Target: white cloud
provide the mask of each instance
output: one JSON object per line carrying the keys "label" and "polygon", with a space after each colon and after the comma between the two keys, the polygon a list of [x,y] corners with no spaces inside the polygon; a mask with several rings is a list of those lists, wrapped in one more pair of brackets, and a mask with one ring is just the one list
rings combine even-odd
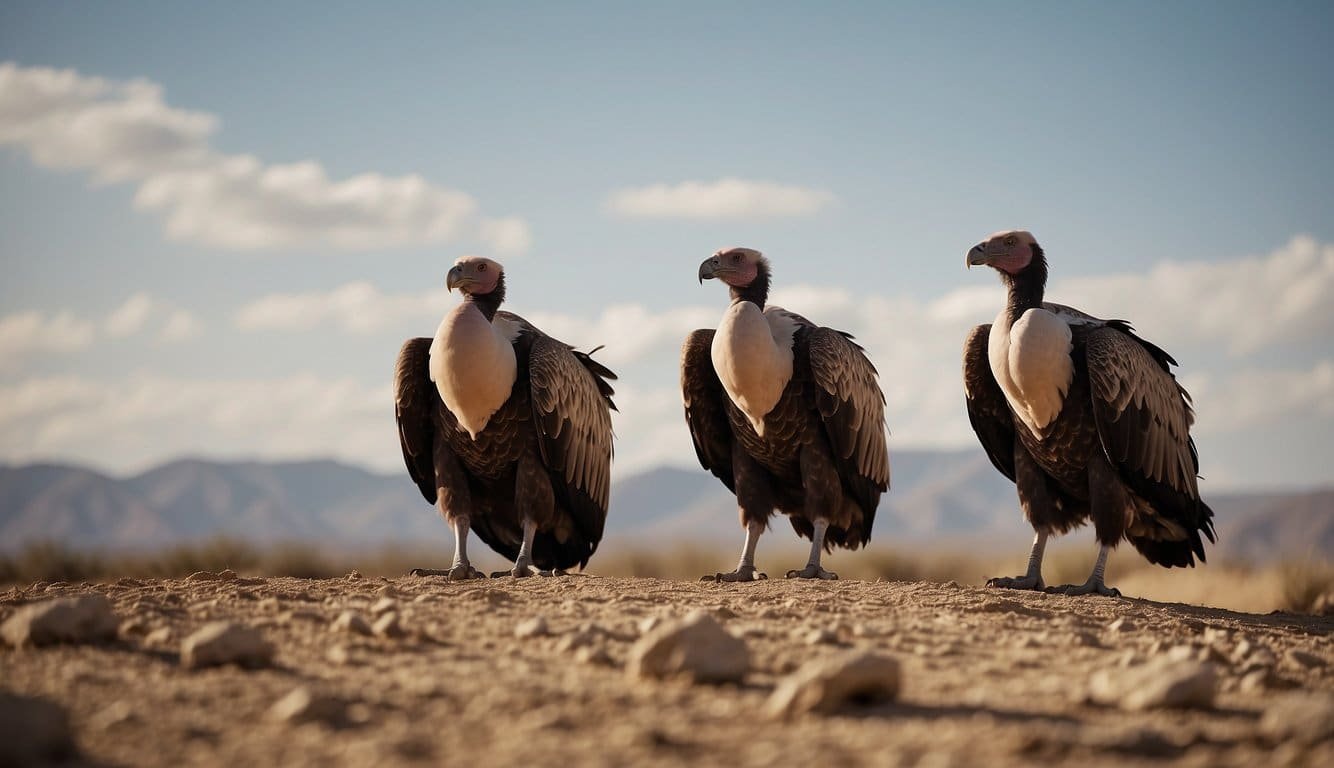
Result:
{"label": "white cloud", "polygon": [[418,176],[391,177],[369,172],[340,180],[330,179],[322,166],[314,162],[266,165],[252,156],[219,154],[209,143],[219,123],[214,115],[168,106],[160,86],[147,80],[111,81],[71,71],[0,63],[0,142],[25,148],[37,164],[52,168],[89,170],[99,182],[138,182],[135,206],[163,213],[168,235],[174,239],[233,249],[316,247],[364,249],[463,241],[478,241],[502,253],[526,250],[530,241],[526,222],[516,218],[491,218],[481,215],[475,200],[466,193],[434,185]]}
{"label": "white cloud", "polygon": [[246,331],[281,330],[293,331],[334,328],[357,334],[373,333],[391,328],[400,323],[417,320],[419,325],[439,322],[450,303],[444,287],[427,292],[387,294],[367,282],[359,281],[346,284],[327,292],[290,293],[269,295],[243,306],[235,316],[236,327]]}
{"label": "white cloud", "polygon": [[77,377],[36,378],[0,387],[0,459],[18,462],[53,457],[86,462],[120,471],[139,469],[182,454],[274,458],[329,456],[387,469],[401,462],[393,420],[392,397],[389,384],[369,387],[347,379],[329,379],[305,374],[275,379],[200,380],[142,375],[122,380],[99,380]]}
{"label": "white cloud", "polygon": [[38,354],[68,352],[84,348],[91,344],[96,335],[96,330],[92,323],[76,317],[71,313],[65,312],[49,315],[33,311],[13,314],[0,318],[0,370],[13,367],[29,357]]}
{"label": "white cloud", "polygon": [[606,209],[621,216],[649,218],[717,219],[808,216],[816,213],[836,201],[829,191],[797,186],[727,177],[713,182],[687,181],[673,185],[661,184],[617,190],[610,195],[605,204]]}
{"label": "white cloud", "polygon": [[1334,360],[1322,360],[1308,369],[1273,369],[1247,368],[1220,374],[1190,374],[1182,376],[1182,382],[1192,394],[1197,411],[1208,414],[1209,418],[1198,425],[1197,431],[1203,434],[1225,433],[1264,428],[1275,421],[1293,418],[1300,419],[1312,427],[1319,422],[1334,419]]}
{"label": "white cloud", "polygon": [[19,363],[36,356],[72,352],[86,348],[99,338],[122,339],[155,331],[156,340],[167,344],[187,340],[199,334],[202,328],[197,318],[189,311],[142,293],[136,293],[101,319],[88,319],[66,309],[50,315],[36,311],[26,311],[0,317],[0,370],[17,367]]}

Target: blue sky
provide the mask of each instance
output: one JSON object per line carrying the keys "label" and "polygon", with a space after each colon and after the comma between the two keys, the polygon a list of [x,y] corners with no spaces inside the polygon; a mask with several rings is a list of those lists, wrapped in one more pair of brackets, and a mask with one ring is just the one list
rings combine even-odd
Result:
{"label": "blue sky", "polygon": [[1334,287],[1333,9],[1328,3],[686,4],[233,4],[8,2],[0,12],[0,249],[0,397],[0,460],[64,459],[128,472],[181,452],[222,456],[333,456],[388,470],[398,465],[387,379],[401,338],[429,334],[454,300],[440,289],[446,267],[465,252],[499,257],[510,272],[510,307],[582,348],[607,342],[606,360],[623,373],[617,472],[693,462],[675,388],[677,346],[687,329],[716,320],[725,302],[721,288],[695,284],[696,264],[717,247],[744,243],[772,258],[781,304],[865,339],[884,376],[893,448],[971,446],[958,380],[958,347],[969,324],[990,321],[1001,301],[993,276],[960,268],[966,247],[997,228],[1030,228],[1050,254],[1053,299],[1129,320],[1182,361],[1181,378],[1196,393],[1205,488],[1330,483],[1334,442],[1334,311],[1326,297]]}

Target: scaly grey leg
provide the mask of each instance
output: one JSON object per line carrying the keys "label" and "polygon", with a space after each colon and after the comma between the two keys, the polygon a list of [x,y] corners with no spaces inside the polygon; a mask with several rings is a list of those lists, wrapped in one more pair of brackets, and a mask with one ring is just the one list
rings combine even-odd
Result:
{"label": "scaly grey leg", "polygon": [[1062,592],[1067,595],[1074,595],[1097,594],[1112,597],[1120,597],[1121,593],[1117,589],[1106,586],[1104,579],[1105,564],[1112,547],[1101,545],[1099,554],[1092,572],[1084,584],[1080,585],[1067,585],[1057,588],[1057,592]]}
{"label": "scaly grey leg", "polygon": [[998,577],[990,579],[985,583],[987,587],[997,588],[1041,590],[1045,587],[1041,574],[1041,567],[1048,535],[1047,533],[1039,531],[1035,536],[1030,556],[1026,575],[1019,577]]}
{"label": "scaly grey leg", "polygon": [[443,576],[452,581],[487,578],[484,574],[472,567],[468,558],[466,548],[470,527],[470,518],[466,515],[461,515],[450,518],[450,525],[455,537],[455,551],[452,566],[447,570],[414,568],[409,575],[421,577],[428,576]]}
{"label": "scaly grey leg", "polygon": [[813,523],[813,532],[811,550],[807,566],[801,570],[789,570],[785,577],[792,578],[834,580],[838,579],[838,575],[833,572],[824,570],[820,564],[823,548],[823,544],[828,525],[827,521],[823,519],[816,519]]}
{"label": "scaly grey leg", "polygon": [[749,523],[746,532],[746,536],[741,557],[737,567],[733,572],[725,573],[719,573],[702,577],[700,581],[737,582],[749,582],[767,579],[767,575],[756,571],[754,564],[754,557],[758,541],[765,528],[765,523],[757,521]]}
{"label": "scaly grey leg", "polygon": [[538,568],[532,563],[532,549],[537,527],[535,523],[527,518],[523,519],[523,540],[513,569],[509,571],[498,571],[491,574],[493,578],[509,575],[519,579],[531,576],[542,576],[549,577],[553,575],[553,571],[545,571]]}

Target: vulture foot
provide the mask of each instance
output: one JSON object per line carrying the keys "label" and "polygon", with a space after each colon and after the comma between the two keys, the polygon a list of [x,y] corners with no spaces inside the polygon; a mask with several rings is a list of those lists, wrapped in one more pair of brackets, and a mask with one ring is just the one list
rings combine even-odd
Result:
{"label": "vulture foot", "polygon": [[1100,580],[1090,580],[1081,585],[1066,585],[1053,588],[1056,593],[1074,596],[1092,594],[1118,598],[1122,596],[1118,589],[1106,585]]}
{"label": "vulture foot", "polygon": [[1017,577],[998,577],[990,579],[984,585],[989,588],[1018,589],[1023,590],[1043,590],[1045,585],[1040,575],[1029,575]]}
{"label": "vulture foot", "polygon": [[702,577],[700,581],[721,582],[751,582],[768,579],[767,574],[761,572],[757,572],[753,566],[745,566],[728,573],[719,573]]}
{"label": "vulture foot", "polygon": [[447,570],[415,568],[410,571],[410,576],[419,577],[444,577],[449,581],[460,581],[487,578],[486,574],[468,565],[456,565]]}
{"label": "vulture foot", "polygon": [[506,576],[511,576],[515,578],[525,578],[534,576],[543,577],[564,576],[565,572],[559,569],[543,570],[531,564],[523,565],[516,564],[514,568],[508,571],[496,571],[491,574],[491,578],[502,578]]}
{"label": "vulture foot", "polygon": [[837,580],[839,577],[835,572],[828,571],[817,565],[808,565],[804,569],[798,570],[789,570],[786,574],[786,578],[790,579],[795,578],[808,579]]}

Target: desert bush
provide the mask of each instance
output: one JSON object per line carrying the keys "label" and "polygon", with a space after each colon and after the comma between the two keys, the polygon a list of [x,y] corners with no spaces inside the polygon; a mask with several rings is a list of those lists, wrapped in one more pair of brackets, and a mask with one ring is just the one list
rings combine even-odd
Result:
{"label": "desert bush", "polygon": [[1328,594],[1334,594],[1334,564],[1307,560],[1282,564],[1280,569],[1282,609],[1297,613],[1310,613],[1314,612],[1321,597]]}

